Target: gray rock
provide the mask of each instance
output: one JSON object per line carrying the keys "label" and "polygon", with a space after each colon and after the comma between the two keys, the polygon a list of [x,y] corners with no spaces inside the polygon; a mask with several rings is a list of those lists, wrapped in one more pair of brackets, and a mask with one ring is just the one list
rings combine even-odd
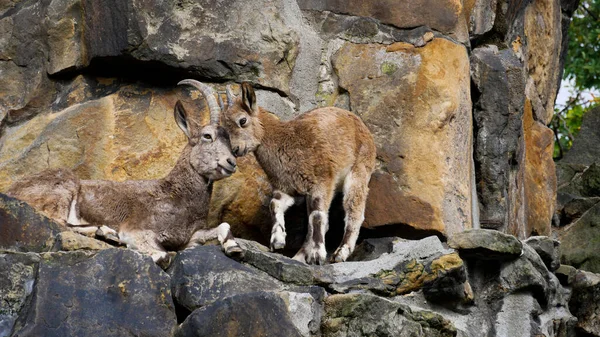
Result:
{"label": "gray rock", "polygon": [[112,246],[105,242],[101,241],[70,231],[65,231],[58,234],[55,240],[54,246],[52,247],[52,251],[64,251],[87,250],[100,250],[105,249],[112,248]]}
{"label": "gray rock", "polygon": [[171,287],[174,299],[177,304],[191,311],[219,300],[236,295],[257,291],[272,291],[282,289],[282,285],[263,273],[250,268],[226,256],[218,246],[198,246],[191,249],[187,249],[178,253],[167,272],[171,277]]}
{"label": "gray rock", "polygon": [[543,262],[535,250],[527,245],[523,245],[523,256],[518,259],[504,263],[501,268],[500,273],[500,283],[503,290],[507,293],[514,293],[521,290],[526,290],[532,293],[539,303],[546,305],[551,299],[550,297],[555,289],[552,289],[552,284],[550,279],[553,275],[548,270]]}
{"label": "gray rock", "polygon": [[560,252],[559,250],[560,242],[551,238],[544,236],[534,236],[525,240],[524,242],[535,250],[541,258],[546,266],[550,271],[556,271],[560,266]]}
{"label": "gray rock", "polygon": [[393,251],[394,243],[403,240],[399,238],[387,237],[383,238],[372,238],[363,240],[360,244],[357,245],[353,253],[348,259],[348,261],[368,261],[373,260],[379,258],[382,254],[386,253],[390,253]]}
{"label": "gray rock", "polygon": [[319,334],[321,318],[323,314],[323,300],[327,293],[321,287],[313,287],[307,292],[282,292],[278,294],[284,301],[287,307],[288,315],[293,324],[302,336],[309,337]]}
{"label": "gray rock", "polygon": [[600,243],[600,228],[597,223],[600,223],[600,203],[597,203],[572,224],[561,229],[557,232],[561,243],[561,263],[573,266],[575,268],[587,270],[593,272],[600,272],[600,254],[597,248]]}
{"label": "gray rock", "polygon": [[81,252],[53,253],[42,254],[34,292],[28,310],[21,313],[22,326],[13,333],[19,336],[81,336],[85,335],[112,336],[137,335],[152,336],[170,336],[176,324],[175,310],[171,296],[168,276],[148,257],[131,250],[119,249],[107,249],[94,254]]}
{"label": "gray rock", "polygon": [[495,328],[497,337],[534,336],[533,330],[534,318],[540,310],[539,305],[529,294],[512,294],[507,296],[503,299],[503,303],[501,309],[497,315]]}
{"label": "gray rock", "polygon": [[201,308],[195,310],[180,326],[175,333],[175,337],[205,336],[209,337],[228,336],[254,336],[258,337],[267,336],[302,336],[291,320],[287,305],[281,297],[273,293],[265,292],[253,292],[255,293],[240,294],[220,300]]}
{"label": "gray rock", "polygon": [[455,234],[449,238],[448,243],[450,247],[458,250],[461,256],[470,257],[474,257],[482,259],[503,260],[515,259],[521,255],[523,244],[513,236],[502,233],[498,231],[486,229],[472,229],[459,233]]}
{"label": "gray rock", "polygon": [[597,125],[600,125],[600,108],[596,108],[584,113],[580,131],[571,148],[564,156],[559,163],[582,164],[588,166],[597,161],[600,156],[600,148],[598,145],[600,142],[600,130]]}
{"label": "gray rock", "polygon": [[268,248],[252,241],[238,239],[237,241],[244,250],[243,262],[248,264],[260,270],[281,281],[298,285],[310,285],[320,283],[332,283],[332,275],[328,268],[317,266],[308,265],[286,257],[280,254],[269,252]]}
{"label": "gray rock", "polygon": [[444,254],[450,254],[454,251],[444,248],[438,237],[434,236],[430,236],[421,240],[401,241],[394,244],[392,252],[388,254],[384,254],[375,260],[369,261],[348,262],[329,265],[324,267],[332,272],[333,278],[333,283],[341,283],[356,279],[367,277],[377,274],[384,270],[391,270],[400,263],[407,262],[413,260],[424,260]]}
{"label": "gray rock", "polygon": [[559,193],[559,204],[564,201],[564,207],[559,208],[560,212],[560,224],[564,226],[569,224],[578,219],[586,212],[595,205],[600,202],[600,198],[596,197],[592,198],[587,198],[569,195],[566,195]]}
{"label": "gray rock", "polygon": [[26,203],[0,193],[0,248],[21,251],[43,252],[49,250],[52,246],[56,235],[66,229],[62,226],[38,212]]}
{"label": "gray rock", "polygon": [[575,276],[577,272],[577,269],[571,266],[567,265],[561,264],[559,268],[556,270],[554,272],[561,284],[565,286],[570,285],[574,280]]}
{"label": "gray rock", "polygon": [[581,175],[581,191],[583,196],[588,197],[600,197],[600,165],[597,163],[592,163]]}
{"label": "gray rock", "polygon": [[406,337],[410,336],[419,337],[456,336],[457,332],[453,324],[439,315],[430,311],[413,311],[409,306],[368,294],[344,294],[329,296],[325,301],[325,315],[322,322],[322,335],[327,337],[344,336],[395,336]]}
{"label": "gray rock", "polygon": [[0,253],[0,271],[3,275],[0,279],[0,310],[0,337],[10,336],[14,328],[20,329],[14,326],[21,311],[25,310],[34,288],[39,260],[37,255],[30,253]]}
{"label": "gray rock", "polygon": [[477,188],[480,212],[480,222],[482,227],[506,231],[509,225],[518,221],[516,208],[521,201],[519,184],[514,178],[524,162],[523,152],[518,149],[523,147],[522,117],[524,108],[525,73],[519,61],[511,51],[506,50],[499,52],[496,46],[489,45],[477,48],[471,53],[471,76],[476,92],[474,101],[475,147],[474,155],[476,171]]}
{"label": "gray rock", "polygon": [[600,275],[582,271],[578,271],[572,284],[572,296],[569,302],[569,307],[574,316],[577,317],[577,324],[578,332],[585,336],[600,336],[600,321],[598,318],[598,312],[600,312]]}

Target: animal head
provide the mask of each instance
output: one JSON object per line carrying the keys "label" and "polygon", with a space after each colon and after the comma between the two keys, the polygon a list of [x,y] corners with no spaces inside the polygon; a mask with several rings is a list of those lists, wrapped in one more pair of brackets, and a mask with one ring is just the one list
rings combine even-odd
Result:
{"label": "animal head", "polygon": [[200,127],[196,126],[194,121],[189,116],[181,102],[177,101],[174,110],[174,116],[178,125],[188,138],[188,146],[191,147],[189,160],[192,167],[197,173],[213,181],[225,178],[233,174],[236,170],[236,160],[231,148],[230,138],[227,132],[223,127],[219,125],[220,110],[216,100],[214,91],[209,87],[199,82],[192,80],[185,80],[178,84],[189,84],[199,89],[207,100],[210,113],[210,122],[206,125]]}
{"label": "animal head", "polygon": [[228,107],[223,116],[223,125],[230,134],[233,152],[237,156],[242,156],[253,151],[260,145],[264,132],[263,126],[259,119],[259,109],[254,90],[250,83],[244,82],[241,87],[242,97],[236,97],[232,94],[229,85],[227,88],[227,95]]}

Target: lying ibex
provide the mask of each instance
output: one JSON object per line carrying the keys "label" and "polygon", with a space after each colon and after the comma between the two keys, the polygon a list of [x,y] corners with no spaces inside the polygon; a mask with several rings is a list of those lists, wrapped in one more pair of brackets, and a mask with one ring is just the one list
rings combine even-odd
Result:
{"label": "lying ibex", "polygon": [[[272,250],[284,248],[286,235],[284,213],[293,204],[295,195],[306,196],[309,218],[308,232],[304,244],[294,258],[302,262],[323,264],[326,260],[325,235],[328,229],[328,212],[335,192],[341,190],[344,194],[343,205],[345,212],[345,233],[341,244],[334,253],[332,260],[336,262],[345,261],[353,251],[363,221],[369,181],[375,165],[376,149],[372,135],[360,118],[348,111],[333,107],[315,109],[287,122],[281,121],[274,115],[258,107],[254,90],[249,83],[242,83],[242,98],[233,97],[228,87],[227,94],[228,107],[223,117],[223,125],[230,135],[234,153],[239,157],[253,151],[274,189],[270,207],[274,223],[270,243]],[[201,89],[203,84],[195,81],[185,81]]]}
{"label": "lying ibex", "polygon": [[228,133],[219,124],[219,110],[214,92],[209,86],[202,86],[202,93],[208,102],[210,113],[210,123],[202,127],[188,115],[180,101],[176,103],[174,113],[176,122],[189,139],[173,170],[163,179],[118,182],[98,180],[78,180],[72,171],[63,169],[46,171],[13,184],[7,194],[29,203],[49,216],[81,233],[95,232],[97,228],[104,225],[118,231],[118,238],[128,246],[151,255],[155,262],[167,257],[166,250],[180,250],[209,240],[218,239],[227,254],[242,252],[230,233],[229,224],[223,223],[216,228],[208,229],[207,218],[213,182],[231,175],[236,169],[236,161],[231,149]]}

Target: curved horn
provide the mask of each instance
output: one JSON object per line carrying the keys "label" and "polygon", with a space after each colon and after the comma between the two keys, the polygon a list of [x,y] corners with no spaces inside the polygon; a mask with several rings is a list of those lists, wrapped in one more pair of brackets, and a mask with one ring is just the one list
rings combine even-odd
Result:
{"label": "curved horn", "polygon": [[225,109],[223,101],[220,93],[217,93],[217,97],[218,101],[221,111],[224,111]]}
{"label": "curved horn", "polygon": [[189,85],[194,87],[200,91],[205,98],[207,102],[209,108],[210,114],[210,124],[218,124],[220,120],[220,109],[217,100],[215,96],[215,91],[209,86],[196,80],[190,79],[186,79],[179,82],[178,85]]}
{"label": "curved horn", "polygon": [[227,85],[226,87],[226,91],[227,101],[228,107],[231,107],[234,103],[234,96],[231,89],[231,85]]}

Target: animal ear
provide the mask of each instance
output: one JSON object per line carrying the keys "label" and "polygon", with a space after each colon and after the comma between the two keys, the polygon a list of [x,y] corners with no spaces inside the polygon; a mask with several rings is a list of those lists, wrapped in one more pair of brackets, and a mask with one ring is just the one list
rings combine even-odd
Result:
{"label": "animal ear", "polygon": [[258,112],[258,107],[256,101],[256,96],[254,90],[252,86],[249,82],[243,82],[241,86],[242,90],[242,104],[243,106],[251,115],[257,112]]}
{"label": "animal ear", "polygon": [[180,128],[185,134],[188,138],[188,140],[191,140],[192,136],[191,137],[191,132],[187,117],[188,117],[187,113],[182,103],[178,100],[175,105],[174,112],[174,117],[176,122]]}

